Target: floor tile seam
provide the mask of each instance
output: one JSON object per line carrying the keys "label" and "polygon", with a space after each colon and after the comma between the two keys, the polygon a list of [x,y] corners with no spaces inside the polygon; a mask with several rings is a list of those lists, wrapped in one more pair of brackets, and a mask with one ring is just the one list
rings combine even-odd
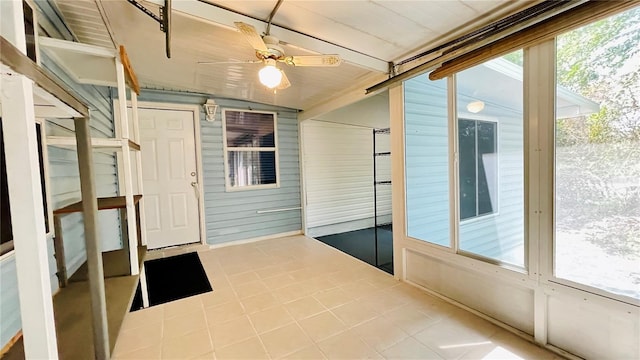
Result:
{"label": "floor tile seam", "polygon": [[213,339],[213,336],[210,329],[211,329],[211,324],[209,324],[209,320],[207,315],[206,312],[206,307],[201,298],[201,302],[204,319],[206,327],[205,326],[205,331],[207,331],[208,336],[210,344],[212,351],[216,352],[215,351],[215,347]]}
{"label": "floor tile seam", "polygon": [[[325,310],[323,310],[319,312],[299,318],[296,318],[294,314],[287,308],[286,304],[288,304],[299,300],[303,298],[298,299],[294,300],[284,303],[281,303],[281,304],[293,319],[297,322],[300,320],[304,320],[310,318],[319,314],[325,311],[329,311],[329,309],[323,305],[323,304],[318,301],[319,305]],[[316,301],[318,300],[314,298]]]}
{"label": "floor tile seam", "polygon": [[[418,338],[417,339],[416,335],[424,330],[412,335],[410,334],[408,335],[411,337],[420,344],[426,347],[430,350],[437,354],[437,355],[443,359],[446,359],[446,356],[439,351],[431,345],[428,344],[423,342]],[[458,359],[465,355],[473,349],[469,349],[455,358]]]}
{"label": "floor tile seam", "polygon": [[251,317],[246,314],[245,314],[253,330],[256,335],[255,335],[258,339],[260,343],[265,354],[267,354],[268,359],[272,359],[271,355],[268,351],[262,339],[261,334],[263,334],[283,327],[288,325],[289,323],[282,326],[277,327],[268,331],[262,332],[264,333],[259,333]]}
{"label": "floor tile seam", "polygon": [[[332,334],[328,336],[317,340],[312,337],[302,325],[299,320],[295,319],[294,319],[299,327],[311,341],[319,347],[318,343],[330,338],[339,335],[351,329],[339,318],[334,315],[336,314],[332,314],[341,324],[345,326],[343,329],[334,334]],[[316,316],[324,312],[325,311],[318,313],[300,320],[304,320],[309,319],[314,316]],[[325,310],[330,312],[330,310]]]}
{"label": "floor tile seam", "polygon": [[[288,359],[288,356],[293,354],[308,347],[310,345],[306,345],[295,349],[295,350],[291,351],[276,358],[272,357],[272,359]],[[307,334],[306,334],[304,330],[299,324],[295,323],[302,331],[305,337],[311,342],[311,346],[316,346],[314,347],[319,348],[316,342]],[[278,329],[274,329],[264,333],[262,334],[265,334],[269,332],[277,330]],[[284,326],[288,326],[292,324],[291,322],[290,324]],[[269,353],[268,351],[267,349],[267,353]],[[261,337],[261,335],[258,336]],[[266,350],[266,345],[265,348]]]}

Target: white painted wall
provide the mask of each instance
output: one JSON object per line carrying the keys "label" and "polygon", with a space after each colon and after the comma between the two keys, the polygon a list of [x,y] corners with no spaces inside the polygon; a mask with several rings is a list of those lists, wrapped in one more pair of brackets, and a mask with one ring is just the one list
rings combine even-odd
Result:
{"label": "white painted wall", "polygon": [[[307,236],[320,236],[356,230],[374,226],[373,128],[387,128],[389,124],[388,96],[384,93],[321,116],[321,120],[305,120],[301,124],[305,187]],[[387,185],[377,185],[378,223],[391,223],[391,187]],[[391,157],[378,157],[376,161],[377,171],[377,180],[391,180]],[[376,138],[376,152],[390,151],[390,136],[379,134]]]}

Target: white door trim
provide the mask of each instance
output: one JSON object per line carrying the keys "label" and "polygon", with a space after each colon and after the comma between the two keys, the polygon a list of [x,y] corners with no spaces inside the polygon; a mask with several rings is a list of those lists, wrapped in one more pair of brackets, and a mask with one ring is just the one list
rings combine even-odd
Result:
{"label": "white door trim", "polygon": [[[166,103],[143,101],[138,101],[137,104],[138,109],[176,110],[177,111],[190,111],[193,115],[193,121],[195,148],[197,180],[199,185],[199,195],[197,198],[198,203],[199,223],[200,243],[206,245],[206,232],[204,198],[204,188],[201,139],[200,116],[200,106],[196,105]],[[118,155],[118,175],[119,189],[123,180],[121,168],[122,164],[120,160],[120,155]],[[114,99],[114,109],[117,109],[118,99]],[[128,100],[128,106],[131,106],[131,102]],[[136,175],[141,176],[141,174]]]}

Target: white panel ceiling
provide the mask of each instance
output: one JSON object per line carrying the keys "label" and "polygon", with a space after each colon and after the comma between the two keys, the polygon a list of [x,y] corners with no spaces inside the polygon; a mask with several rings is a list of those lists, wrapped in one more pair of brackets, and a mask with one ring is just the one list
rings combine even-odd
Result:
{"label": "white panel ceiling", "polygon": [[[336,68],[297,68],[280,64],[292,84],[290,88],[275,92],[268,90],[256,80],[260,64],[230,64],[198,65],[197,61],[217,61],[221,62],[255,60],[254,51],[239,32],[229,26],[239,19],[252,22],[260,33],[265,33],[267,26],[265,21],[278,1],[207,0],[208,4],[195,0],[173,0],[174,8],[188,13],[190,8],[199,9],[188,14],[174,10],[172,28],[172,59],[167,59],[164,54],[164,34],[159,31],[159,25],[125,0],[97,0],[103,9],[117,43],[125,45],[142,87],[201,92],[210,94],[214,97],[234,98],[307,110],[359,89],[364,93],[364,89],[386,78],[384,71],[374,71],[356,56],[363,56],[379,63],[378,68],[385,68],[385,62],[399,60],[470,25],[487,23],[498,13],[513,12],[539,1],[486,0],[404,1],[361,0],[355,1],[308,1],[284,0],[273,19],[272,32],[288,43],[283,46],[287,55],[313,54],[313,49],[329,49],[332,53],[357,54]],[[71,28],[82,42],[104,46],[106,30],[96,31],[102,21],[96,18],[96,10],[87,4],[90,0],[56,0]],[[157,14],[157,6],[149,2],[141,2]],[[91,26],[80,21],[85,14]]]}

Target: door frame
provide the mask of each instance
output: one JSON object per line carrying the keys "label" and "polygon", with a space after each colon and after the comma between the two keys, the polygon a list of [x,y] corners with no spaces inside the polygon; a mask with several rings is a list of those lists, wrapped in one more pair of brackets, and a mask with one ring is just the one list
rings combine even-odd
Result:
{"label": "door frame", "polygon": [[[184,111],[191,112],[193,121],[195,153],[195,157],[199,196],[197,197],[198,207],[200,244],[206,245],[206,232],[204,198],[204,183],[201,139],[200,116],[200,111],[201,107],[198,105],[180,104],[147,101],[138,101],[137,104],[138,109],[148,109],[165,110]],[[124,185],[123,171],[121,158],[122,154],[117,152],[118,176],[118,185],[121,190]],[[114,111],[118,110],[118,99],[113,100]],[[127,106],[131,108],[131,102],[127,100]],[[136,174],[138,177],[142,174]]]}

